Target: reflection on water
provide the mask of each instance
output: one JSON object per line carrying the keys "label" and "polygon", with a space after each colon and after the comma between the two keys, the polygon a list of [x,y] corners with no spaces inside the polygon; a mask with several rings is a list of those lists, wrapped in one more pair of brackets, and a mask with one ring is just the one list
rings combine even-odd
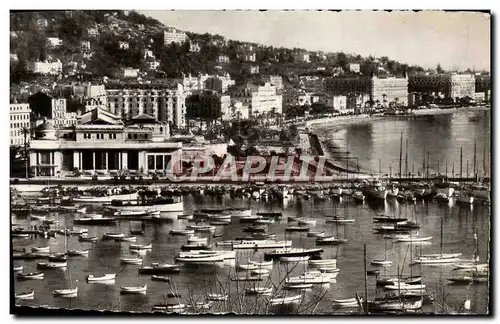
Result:
{"label": "reflection on water", "polygon": [[[355,204],[346,198],[340,202],[329,200],[321,202],[309,201],[293,201],[283,209],[283,217],[279,222],[268,225],[268,233],[277,233],[277,239],[284,239],[288,216],[314,217],[318,220],[312,230],[324,230],[327,234],[347,238],[349,243],[337,246],[324,246],[324,258],[336,258],[340,272],[334,282],[327,286],[316,286],[311,290],[305,292],[306,300],[316,300],[325,293],[315,313],[332,312],[331,300],[355,297],[355,293],[364,295],[363,244],[367,245],[368,260],[386,258],[393,261],[393,265],[381,270],[381,274],[396,275],[398,266],[403,274],[422,275],[429,292],[445,300],[449,305],[462,304],[466,298],[472,299],[472,312],[485,313],[488,305],[488,288],[487,284],[467,286],[452,286],[447,284],[447,279],[452,275],[451,266],[409,266],[411,255],[440,252],[440,224],[443,219],[444,227],[442,242],[443,252],[461,252],[464,259],[471,259],[474,252],[473,227],[477,226],[479,237],[479,254],[482,262],[487,261],[490,211],[488,206],[461,207],[456,205],[417,202],[410,205],[392,201],[380,204]],[[201,302],[207,293],[225,291],[231,296],[236,296],[247,287],[269,287],[282,281],[286,273],[296,276],[308,269],[306,264],[275,263],[270,277],[256,283],[228,281],[233,277],[244,274],[235,270],[235,263],[245,264],[250,260],[263,260],[264,250],[243,250],[237,252],[236,260],[222,263],[217,266],[182,266],[180,274],[171,275],[171,283],[152,281],[149,275],[139,275],[137,265],[120,265],[120,257],[131,254],[126,243],[100,240],[94,244],[78,242],[77,237],[69,237],[68,244],[69,249],[90,248],[89,256],[69,259],[72,279],[79,289],[78,298],[69,300],[52,297],[52,289],[68,288],[69,282],[69,270],[46,270],[44,281],[15,281],[15,291],[35,290],[35,299],[31,301],[19,301],[18,304],[43,305],[88,309],[100,308],[126,310],[149,311],[154,304],[165,303],[168,293],[179,292],[183,303],[187,295]],[[154,262],[174,263],[174,257],[187,240],[182,236],[168,236],[171,228],[181,228],[188,224],[188,220],[175,220],[161,224],[149,223],[145,224],[145,234],[138,237],[137,244],[153,243],[153,249],[142,253],[145,265]],[[394,243],[381,235],[373,234],[373,216],[381,213],[411,219],[421,223],[420,236],[433,236],[431,243],[415,245],[410,251],[408,243]],[[224,206],[245,207],[249,205],[247,200],[235,199],[214,200],[208,197],[196,198],[189,196],[185,199],[185,213],[198,208],[216,208]],[[20,239],[13,241],[14,248],[50,245],[52,252],[64,251],[64,238],[59,237],[48,239]],[[230,239],[239,236],[247,236],[241,230],[248,225],[235,223],[228,226],[217,226],[217,233],[223,234],[217,241]],[[89,227],[89,235],[101,238],[103,233],[113,231],[129,232],[131,221],[120,221],[116,227]],[[286,239],[292,240],[294,247],[315,247],[315,240],[302,233],[286,233]],[[90,274],[101,275],[107,273],[117,273],[115,284],[86,284],[85,277]],[[120,295],[120,286],[137,286],[148,284],[147,295]],[[336,214],[356,219],[354,224],[340,225],[325,223],[324,218]],[[279,206],[252,201],[251,206],[253,212],[282,210]],[[383,292],[376,287],[374,277],[368,277],[368,297],[380,296]],[[16,261],[15,265],[24,265],[24,272],[36,271],[36,261]],[[58,218],[65,219],[71,226],[74,215],[61,213]],[[29,224],[29,219],[14,215],[14,223]],[[248,305],[259,305],[258,297],[248,297]],[[440,310],[437,306],[425,306],[427,311]]]}

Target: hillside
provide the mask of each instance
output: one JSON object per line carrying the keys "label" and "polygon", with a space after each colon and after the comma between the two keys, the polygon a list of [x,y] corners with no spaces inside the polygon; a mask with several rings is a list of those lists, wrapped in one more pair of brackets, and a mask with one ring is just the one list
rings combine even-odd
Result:
{"label": "hillside", "polygon": [[[153,58],[144,56],[144,50],[151,50],[160,65],[156,72],[151,70],[143,77],[178,77],[183,74],[212,73],[227,71],[238,80],[247,80],[250,76],[249,66],[260,66],[260,74],[301,75],[316,73],[331,75],[332,69],[340,67],[347,71],[347,63],[359,63],[361,72],[366,75],[383,70],[400,76],[404,71],[411,72],[423,69],[417,66],[409,66],[384,57],[377,59],[373,57],[364,58],[359,55],[353,55],[342,53],[331,53],[309,52],[310,62],[301,62],[296,55],[307,51],[298,48],[288,49],[226,39],[218,35],[187,33],[190,41],[180,45],[174,43],[167,46],[163,45],[162,33],[167,27],[158,21],[133,11],[104,11],[45,11],[29,12],[23,11],[11,12],[10,19],[11,42],[10,53],[17,55],[17,60],[11,60],[11,84],[30,80],[31,76],[26,71],[26,62],[36,60],[60,60],[63,64],[63,74],[69,77],[77,64],[77,74],[83,74],[88,78],[112,77],[117,69],[124,67],[137,68],[145,72]],[[47,37],[55,37],[62,40],[61,46],[50,47],[47,43]],[[229,63],[217,63],[220,54],[229,57]],[[245,61],[245,54],[255,53],[255,62]],[[197,43],[200,48],[199,52],[190,51],[190,43]],[[119,42],[128,42],[129,49],[120,49]],[[81,41],[89,41],[90,49],[82,48]]]}

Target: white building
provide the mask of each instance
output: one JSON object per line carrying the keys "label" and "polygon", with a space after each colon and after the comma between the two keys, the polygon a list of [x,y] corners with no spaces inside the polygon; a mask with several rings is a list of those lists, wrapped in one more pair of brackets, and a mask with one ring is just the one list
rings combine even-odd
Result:
{"label": "white building", "polygon": [[170,28],[163,32],[164,44],[165,45],[170,45],[171,43],[175,43],[180,44],[184,43],[188,38],[187,34],[185,32],[172,28]]}
{"label": "white building", "polygon": [[123,50],[129,49],[129,43],[124,41],[119,41],[119,48],[121,49],[125,49]]}
{"label": "white building", "polygon": [[55,62],[28,62],[27,65],[27,70],[32,73],[37,74],[49,74],[56,75],[62,72],[62,63],[58,60]]}
{"label": "white building", "polygon": [[303,62],[308,63],[310,62],[310,55],[307,53],[297,53],[293,56],[295,56],[295,60],[299,62]]}
{"label": "white building", "polygon": [[98,28],[94,27],[91,27],[87,29],[87,35],[91,37],[97,37],[99,34],[99,32]]}
{"label": "white building", "polygon": [[349,63],[349,71],[355,73],[360,73],[360,64],[358,63]]}
{"label": "white building", "polygon": [[154,61],[149,61],[148,64],[148,69],[151,70],[156,70],[160,67],[161,63],[159,61],[153,60]]}
{"label": "white building", "polygon": [[451,74],[451,84],[450,97],[454,99],[457,98],[462,98],[466,97],[475,98],[475,76],[472,74]]}
{"label": "white building", "polygon": [[273,86],[275,86],[277,90],[282,90],[283,88],[283,81],[281,76],[275,75],[268,75],[270,76],[265,76],[262,78],[266,81],[264,82],[268,82]]}
{"label": "white building", "polygon": [[278,95],[275,87],[269,83],[265,83],[265,85],[261,86],[251,84],[247,84],[244,88],[235,88],[228,90],[232,98],[237,101],[241,101],[244,105],[248,105],[252,116],[256,116],[265,114],[275,111],[273,112],[282,114],[282,95]]}
{"label": "white building", "polygon": [[189,51],[192,52],[200,52],[201,48],[199,44],[200,43],[194,42],[190,42],[190,47]]}
{"label": "white building", "polygon": [[12,54],[11,52],[10,56],[10,60],[13,61],[18,61],[18,55],[16,54]]}
{"label": "white building", "polygon": [[110,88],[106,89],[107,97],[107,110],[113,114],[127,118],[131,118],[143,114],[151,116],[160,122],[170,122],[178,128],[183,128],[186,124],[186,109],[185,104],[186,94],[181,84],[174,88],[168,88],[163,85],[156,86],[149,89],[133,88],[127,89],[119,88]]}
{"label": "white building", "polygon": [[256,54],[254,53],[251,53],[243,55],[243,60],[247,62],[255,62],[256,60]]}
{"label": "white building", "polygon": [[[30,117],[31,109],[29,108],[29,104],[10,104],[10,145],[20,146],[24,145],[25,141],[25,137],[23,129],[30,129]],[[27,133],[26,137],[26,141],[29,142],[30,137],[30,133]]]}
{"label": "white building", "polygon": [[123,68],[116,73],[116,77],[121,79],[130,78],[137,78],[139,75],[139,69],[127,68]]}
{"label": "white building", "polygon": [[144,49],[146,50],[143,50],[143,59],[152,58],[153,58],[154,60],[155,56],[152,50],[148,49]]}
{"label": "white building", "polygon": [[52,112],[51,114],[53,122],[54,127],[58,128],[61,127],[67,126],[66,124],[67,104],[66,99],[62,98],[58,99],[54,98],[51,99]]}
{"label": "white building", "polygon": [[219,55],[218,60],[219,63],[229,63],[230,60],[228,56],[223,54],[221,55]]}
{"label": "white building", "polygon": [[249,73],[252,74],[259,74],[259,72],[260,70],[258,65],[253,65],[249,67]]}
{"label": "white building", "polygon": [[92,49],[91,48],[91,46],[90,41],[81,41],[81,48],[83,51],[88,50]]}
{"label": "white building", "polygon": [[195,76],[188,74],[188,76],[184,76],[180,81],[183,86],[185,91],[213,90],[221,93],[225,93],[229,87],[235,84],[235,80],[232,80],[230,75],[227,72],[224,76],[217,75],[213,76],[207,74]]}
{"label": "white building", "polygon": [[241,101],[232,100],[231,104],[227,107],[227,109],[222,111],[222,120],[243,119],[248,119],[249,117],[250,109],[248,105],[244,105]]}
{"label": "white building", "polygon": [[54,37],[48,37],[47,40],[47,46],[52,47],[56,47],[61,46],[63,42],[60,38]]}
{"label": "white building", "polygon": [[397,78],[395,77],[379,78],[375,76],[372,79],[372,84],[371,91],[372,99],[377,105],[379,104],[383,107],[388,107],[392,105],[401,106],[408,106],[408,78]]}

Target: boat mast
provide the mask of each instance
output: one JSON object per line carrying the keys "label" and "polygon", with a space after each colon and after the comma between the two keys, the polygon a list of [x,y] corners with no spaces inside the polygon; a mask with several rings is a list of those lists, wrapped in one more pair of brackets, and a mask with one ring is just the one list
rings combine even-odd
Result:
{"label": "boat mast", "polygon": [[408,177],[408,138],[406,138],[406,144],[405,161],[405,176]]}
{"label": "boat mast", "polygon": [[460,177],[461,179],[463,175],[462,173],[463,167],[462,169],[463,165],[463,149],[461,146],[460,151]]}
{"label": "boat mast", "polygon": [[473,168],[473,172],[475,178],[477,173],[476,166],[477,168],[476,157],[476,141],[474,141],[474,153]]}
{"label": "boat mast", "polygon": [[364,310],[365,308],[365,313],[368,314],[368,306],[367,281],[367,275],[366,258],[366,254],[367,256],[366,249],[366,244],[364,244],[364,282],[365,298],[365,302],[364,300],[365,305]]}
{"label": "boat mast", "polygon": [[440,251],[441,257],[442,259],[443,251],[443,219],[441,219],[441,228],[440,235],[441,233],[440,246]]}
{"label": "boat mast", "polygon": [[399,159],[399,178],[401,182],[402,164],[402,151],[403,137],[403,133],[401,132],[400,140],[400,144]]}

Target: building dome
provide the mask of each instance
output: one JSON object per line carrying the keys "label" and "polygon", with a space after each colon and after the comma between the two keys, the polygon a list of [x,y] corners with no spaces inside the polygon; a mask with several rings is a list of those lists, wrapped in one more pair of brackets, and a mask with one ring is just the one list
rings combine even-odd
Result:
{"label": "building dome", "polygon": [[47,140],[55,140],[57,139],[55,135],[56,134],[56,130],[52,122],[53,121],[48,120],[43,123],[35,128],[35,137],[36,139]]}

